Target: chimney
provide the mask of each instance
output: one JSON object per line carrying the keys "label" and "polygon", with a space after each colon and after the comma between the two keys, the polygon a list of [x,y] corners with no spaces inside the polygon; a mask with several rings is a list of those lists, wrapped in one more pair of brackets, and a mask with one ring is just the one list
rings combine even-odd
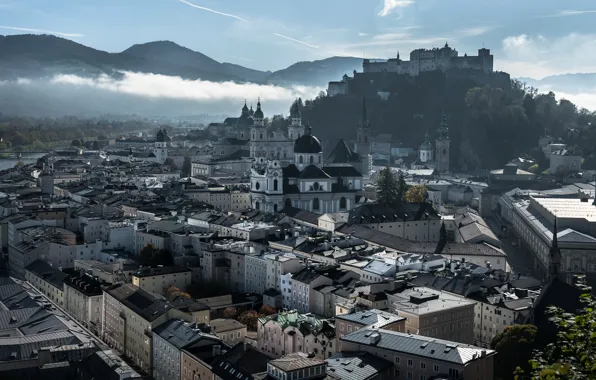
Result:
{"label": "chimney", "polygon": [[221,345],[214,345],[212,348],[212,353],[214,357],[217,356],[221,355]]}

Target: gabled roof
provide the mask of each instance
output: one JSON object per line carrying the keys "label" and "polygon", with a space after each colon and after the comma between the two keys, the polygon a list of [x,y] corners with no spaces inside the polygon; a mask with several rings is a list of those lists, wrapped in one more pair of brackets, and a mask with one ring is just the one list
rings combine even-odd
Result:
{"label": "gabled roof", "polygon": [[131,284],[117,284],[106,289],[105,292],[120,301],[121,303],[146,320],[150,322],[167,312],[167,311],[173,307],[166,301],[157,297],[146,291],[136,287]]}
{"label": "gabled roof", "polygon": [[331,178],[328,174],[318,167],[314,165],[309,165],[302,170],[299,177],[303,179],[327,179]]}
{"label": "gabled roof", "polygon": [[360,162],[360,158],[359,154],[353,151],[348,147],[343,138],[340,139],[335,146],[325,161],[332,163],[355,163]]}

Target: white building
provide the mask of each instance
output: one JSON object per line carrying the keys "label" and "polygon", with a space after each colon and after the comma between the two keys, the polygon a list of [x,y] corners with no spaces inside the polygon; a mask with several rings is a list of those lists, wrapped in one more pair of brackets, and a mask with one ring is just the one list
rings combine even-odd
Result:
{"label": "white building", "polygon": [[101,333],[101,325],[103,301],[103,294],[99,282],[90,277],[85,275],[81,276],[74,276],[70,275],[64,281],[64,309],[75,319],[86,327],[92,332],[98,335]]}

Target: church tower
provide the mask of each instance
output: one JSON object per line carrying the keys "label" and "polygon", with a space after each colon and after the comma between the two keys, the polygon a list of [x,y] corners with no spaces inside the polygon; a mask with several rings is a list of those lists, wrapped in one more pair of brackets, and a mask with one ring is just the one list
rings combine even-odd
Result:
{"label": "church tower", "polygon": [[435,153],[436,163],[436,168],[439,172],[444,173],[449,171],[450,167],[450,146],[449,131],[447,123],[447,115],[443,114],[442,120],[440,126],[438,130],[438,137],[436,141],[436,149]]}
{"label": "church tower", "polygon": [[304,133],[304,127],[302,124],[302,120],[300,108],[297,100],[292,105],[290,109],[290,113],[291,123],[288,129],[288,136],[291,140],[295,140],[301,137]]}
{"label": "church tower", "polygon": [[357,138],[356,143],[354,148],[355,152],[359,154],[361,158],[362,166],[361,170],[364,177],[368,179],[371,169],[372,171],[371,145],[370,136],[370,124],[367,115],[366,101],[363,97],[361,120],[357,130]]}
{"label": "church tower", "polygon": [[553,234],[552,242],[549,254],[550,254],[549,276],[551,280],[554,278],[559,276],[561,271],[561,265],[562,259],[560,250],[558,246],[557,227],[557,219],[555,215],[554,225],[552,234]]}
{"label": "church tower", "polygon": [[171,140],[167,133],[166,129],[161,130],[161,127],[156,136],[155,144],[153,152],[156,157],[156,161],[163,164],[168,156],[168,149],[169,141]]}

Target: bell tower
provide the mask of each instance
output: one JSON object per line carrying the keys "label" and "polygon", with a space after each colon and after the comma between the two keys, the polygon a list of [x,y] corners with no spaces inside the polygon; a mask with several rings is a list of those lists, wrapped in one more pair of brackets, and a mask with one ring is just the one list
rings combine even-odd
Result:
{"label": "bell tower", "polygon": [[296,100],[292,105],[290,109],[290,113],[291,123],[288,129],[288,136],[291,140],[295,140],[301,137],[304,133],[305,128],[302,124],[302,119],[300,107],[298,100]]}
{"label": "bell tower", "polygon": [[361,120],[357,130],[357,139],[355,149],[355,151],[361,155],[366,155],[370,154],[371,150],[370,141],[370,124],[367,115],[366,100],[367,99],[363,98]]}
{"label": "bell tower", "polygon": [[439,172],[444,173],[449,171],[450,167],[450,146],[449,131],[447,123],[447,115],[443,114],[441,122],[438,131],[438,137],[436,140],[436,148],[435,152],[436,162],[436,168]]}

